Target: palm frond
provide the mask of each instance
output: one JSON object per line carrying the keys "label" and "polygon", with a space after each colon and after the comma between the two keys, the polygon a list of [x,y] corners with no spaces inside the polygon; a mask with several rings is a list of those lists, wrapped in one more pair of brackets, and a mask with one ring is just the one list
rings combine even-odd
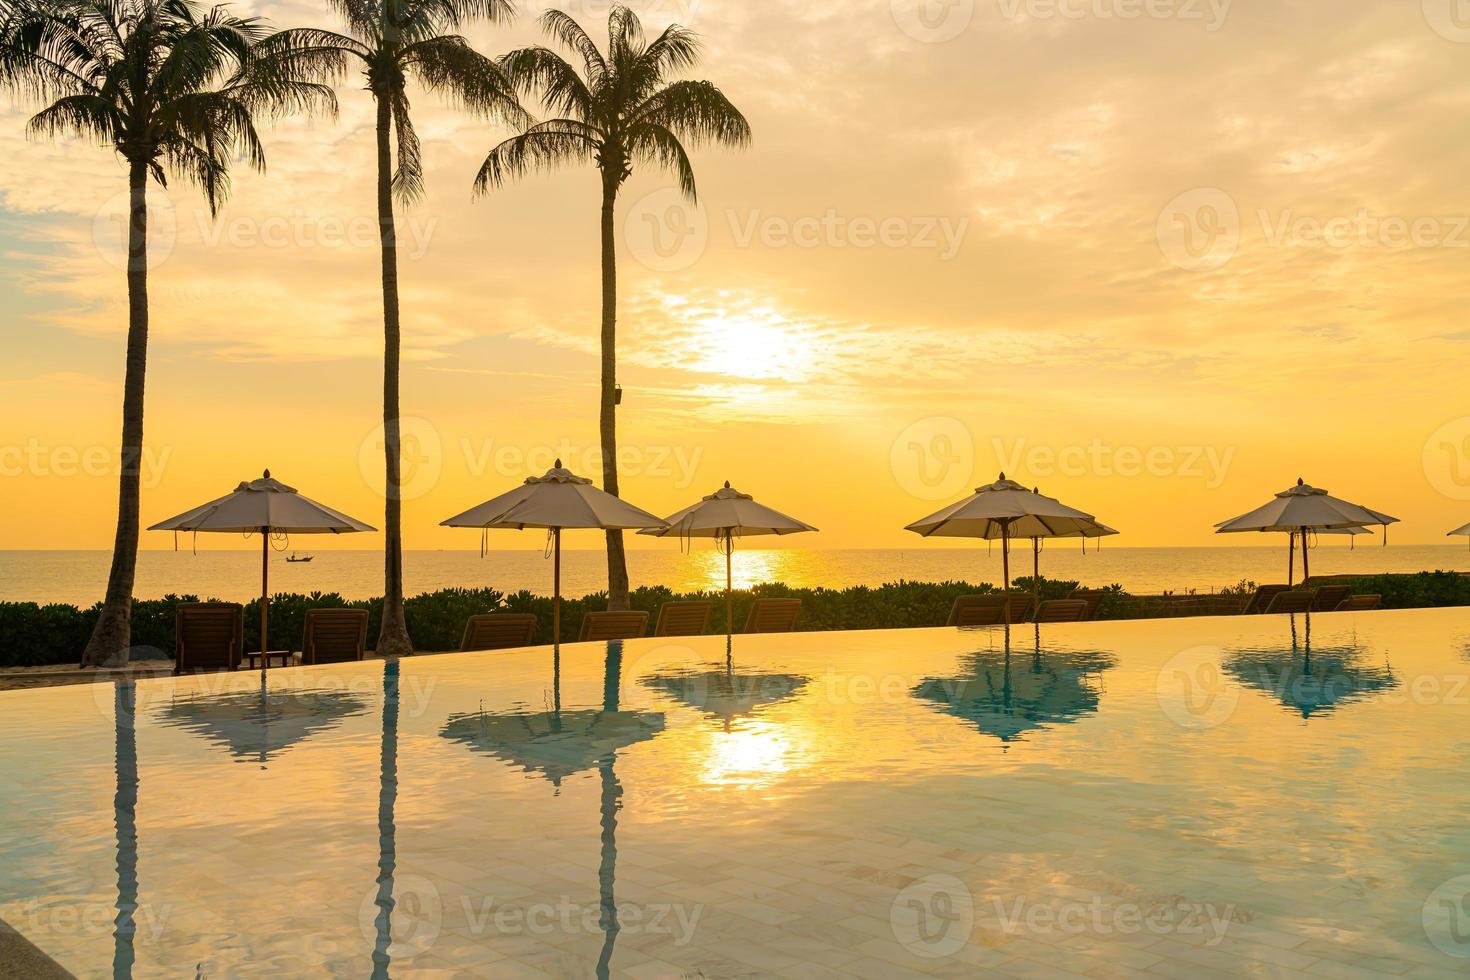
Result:
{"label": "palm frond", "polygon": [[604,85],[609,71],[608,64],[594,42],[574,19],[562,11],[552,9],[545,12],[540,19],[540,26],[545,33],[582,58],[588,87],[594,90]]}
{"label": "palm frond", "polygon": [[654,124],[643,124],[630,136],[629,149],[637,158],[669,170],[678,180],[681,192],[693,203],[697,203],[697,190],[693,168],[686,151],[678,137],[665,127]]}
{"label": "palm frond", "polygon": [[590,122],[594,115],[593,97],[586,84],[571,65],[555,52],[543,47],[531,47],[510,52],[498,59],[501,69],[518,91],[525,93],[540,91],[542,102],[553,115],[568,116]]}
{"label": "palm frond", "polygon": [[530,117],[521,107],[512,81],[497,63],[474,50],[464,38],[456,36],[441,36],[409,46],[401,53],[400,64],[412,70],[426,89],[483,116],[520,128],[530,123]]}
{"label": "palm frond", "polygon": [[27,134],[33,137],[72,136],[95,139],[102,145],[113,143],[123,129],[123,123],[110,102],[98,96],[90,94],[78,94],[60,98],[31,118],[27,125]]}
{"label": "palm frond", "polygon": [[685,80],[673,83],[656,93],[635,110],[630,123],[630,131],[645,125],[662,127],[676,134],[680,140],[696,144],[710,142],[740,148],[747,146],[751,139],[751,129],[746,119],[721,91],[710,82]]}
{"label": "palm frond", "polygon": [[396,143],[396,166],[392,181],[394,196],[408,205],[421,199],[424,192],[424,175],[422,165],[420,144],[412,123],[409,103],[405,93],[399,92],[388,96]]}
{"label": "palm frond", "polygon": [[579,120],[555,119],[532,126],[523,133],[502,142],[491,151],[478,172],[474,185],[477,194],[482,194],[509,181],[535,171],[546,171],[568,163],[594,160],[600,145],[600,133]]}

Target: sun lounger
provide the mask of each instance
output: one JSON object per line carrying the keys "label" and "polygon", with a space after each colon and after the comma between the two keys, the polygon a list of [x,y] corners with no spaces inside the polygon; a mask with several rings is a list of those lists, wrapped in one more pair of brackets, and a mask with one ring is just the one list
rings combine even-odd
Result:
{"label": "sun lounger", "polygon": [[[953,627],[973,627],[998,625],[1005,622],[1007,599],[1001,592],[957,597],[953,605],[946,625]],[[1024,622],[1030,615],[1033,599],[1029,593],[1012,593],[1009,598],[1010,612],[1010,622],[1014,624]]]}
{"label": "sun lounger", "polygon": [[1326,585],[1316,589],[1317,597],[1311,610],[1315,612],[1324,612],[1336,610],[1349,595],[1351,591],[1350,585]]}
{"label": "sun lounger", "polygon": [[1285,591],[1275,594],[1266,610],[1266,614],[1302,613],[1311,611],[1317,595],[1317,590],[1297,590],[1295,591]]}
{"label": "sun lounger", "polygon": [[579,639],[583,642],[595,642],[641,638],[645,635],[649,614],[645,611],[605,611],[587,613],[583,620]]}
{"label": "sun lounger", "polygon": [[1382,608],[1382,595],[1351,595],[1346,598],[1336,607],[1336,611],[1361,611],[1376,610]]}
{"label": "sun lounger", "polygon": [[746,623],[744,632],[748,634],[793,632],[801,605],[801,599],[761,598],[753,601]]}
{"label": "sun lounger", "polygon": [[1103,590],[1079,590],[1072,591],[1068,598],[1074,600],[1080,600],[1086,602],[1087,606],[1083,620],[1089,620],[1094,619],[1104,597],[1107,593]]}
{"label": "sun lounger", "polygon": [[1081,622],[1085,620],[1088,610],[1088,604],[1085,600],[1075,599],[1066,600],[1050,600],[1040,603],[1036,616],[1036,623],[1060,623]]}
{"label": "sun lounger", "polygon": [[187,603],[176,606],[175,627],[176,653],[175,672],[214,670],[232,671],[238,669],[243,656],[243,606],[231,603]]}
{"label": "sun lounger", "polygon": [[712,606],[710,602],[669,602],[661,606],[654,636],[661,637],[692,636],[702,635],[706,631],[711,616]]}
{"label": "sun lounger", "polygon": [[1246,614],[1256,614],[1266,612],[1275,596],[1291,590],[1291,585],[1261,585],[1242,611]]}
{"label": "sun lounger", "polygon": [[364,657],[369,612],[360,609],[323,608],[308,610],[306,614],[300,660],[303,665],[338,663],[361,661]]}
{"label": "sun lounger", "polygon": [[538,623],[536,616],[528,613],[505,614],[474,615],[467,621],[460,648],[461,652],[498,650],[525,647],[532,644]]}

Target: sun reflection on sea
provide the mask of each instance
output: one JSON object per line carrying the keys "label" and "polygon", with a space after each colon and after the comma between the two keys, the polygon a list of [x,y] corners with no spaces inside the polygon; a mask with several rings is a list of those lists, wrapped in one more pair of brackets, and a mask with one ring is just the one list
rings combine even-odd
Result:
{"label": "sun reflection on sea", "polygon": [[[746,589],[765,583],[780,583],[795,587],[806,587],[820,584],[812,581],[799,553],[789,550],[741,550],[738,538],[733,556],[732,571],[734,589]],[[696,549],[691,556],[696,564],[700,587],[712,591],[723,591],[726,585],[726,569],[725,556],[720,551],[709,549],[700,550]]]}

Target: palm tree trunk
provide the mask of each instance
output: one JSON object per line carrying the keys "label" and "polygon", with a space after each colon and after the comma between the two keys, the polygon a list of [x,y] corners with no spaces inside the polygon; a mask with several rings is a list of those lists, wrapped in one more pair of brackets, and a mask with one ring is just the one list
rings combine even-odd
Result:
{"label": "palm tree trunk", "polygon": [[129,324],[126,348],[118,518],[111,566],[102,610],[81,659],[81,666],[124,666],[128,663],[130,644],[130,618],[139,536],[140,488],[148,327],[146,161],[132,160],[129,173],[130,205],[127,277],[129,300]]}
{"label": "palm tree trunk", "polygon": [[385,588],[380,633],[375,647],[380,656],[409,656],[414,652],[405,622],[401,532],[401,511],[399,370],[401,337],[398,292],[396,232],[392,197],[391,114],[388,94],[375,93],[377,104],[377,184],[381,250],[384,317],[384,372],[383,409],[386,476],[385,489]]}
{"label": "palm tree trunk", "polygon": [[[615,220],[617,185],[615,177],[605,176],[601,221],[603,302],[601,336],[600,434],[603,472],[603,490],[615,496],[619,495],[617,464],[616,405],[616,333],[617,287]],[[609,610],[627,610],[629,606],[629,583],[622,530],[610,530],[606,532],[607,545]]]}

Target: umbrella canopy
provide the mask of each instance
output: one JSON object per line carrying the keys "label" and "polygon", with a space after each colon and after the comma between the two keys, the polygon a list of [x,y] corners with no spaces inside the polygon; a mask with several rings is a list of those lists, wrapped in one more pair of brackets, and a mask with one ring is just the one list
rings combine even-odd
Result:
{"label": "umbrella canopy", "polygon": [[591,480],[576,475],[562,466],[559,458],[554,467],[542,477],[528,478],[523,485],[443,522],[441,526],[461,528],[525,530],[529,528],[549,530],[553,544],[553,643],[559,647],[561,610],[560,582],[561,532],[565,529],[636,530],[665,527],[665,522],[651,514],[593,486]]}
{"label": "umbrella canopy", "polygon": [[728,636],[733,634],[733,582],[732,559],[735,537],[751,535],[784,535],[806,532],[816,532],[817,528],[756,502],[752,496],[735,490],[727,480],[723,488],[669,517],[664,527],[645,529],[640,534],[662,537],[677,535],[682,538],[709,537],[718,540],[727,560],[726,621]]}
{"label": "umbrella canopy", "polygon": [[260,533],[262,537],[261,672],[268,670],[268,561],[271,535],[280,534],[337,534],[375,531],[373,527],[299,494],[297,490],[272,478],[269,470],[265,470],[262,479],[240,483],[234,491],[175,517],[149,527],[150,531],[233,533]]}
{"label": "umbrella canopy", "polygon": [[1273,500],[1251,512],[1216,525],[1217,533],[1274,532],[1290,534],[1293,559],[1296,535],[1302,534],[1304,581],[1310,577],[1307,532],[1342,531],[1374,525],[1386,526],[1399,522],[1397,518],[1332,496],[1325,490],[1309,486],[1300,478],[1295,486],[1275,495]]}
{"label": "umbrella canopy", "polygon": [[591,480],[575,475],[558,461],[544,476],[528,478],[523,485],[443,522],[446,527],[486,529],[578,529],[633,530],[664,527],[665,522],[651,514],[593,486]]}
{"label": "umbrella canopy", "polygon": [[1449,533],[1447,536],[1465,536],[1470,537],[1470,523]]}

